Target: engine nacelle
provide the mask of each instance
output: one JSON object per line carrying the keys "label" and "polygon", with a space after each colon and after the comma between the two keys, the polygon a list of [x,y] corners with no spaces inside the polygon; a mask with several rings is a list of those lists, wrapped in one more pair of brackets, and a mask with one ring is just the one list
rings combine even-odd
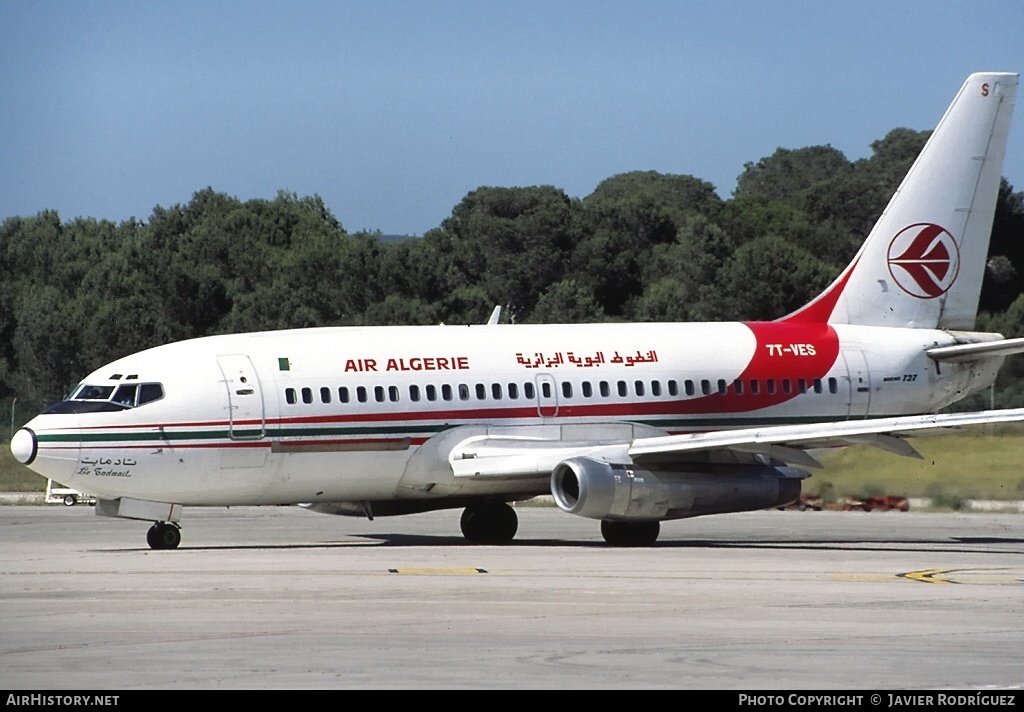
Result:
{"label": "engine nacelle", "polygon": [[711,514],[756,510],[784,505],[797,499],[801,491],[801,481],[810,476],[804,470],[783,466],[721,465],[695,465],[693,471],[643,469],[630,465],[612,464],[586,457],[564,460],[554,468],[551,479],[551,491],[558,506],[564,511],[588,518],[616,521],[637,521],[675,519]]}

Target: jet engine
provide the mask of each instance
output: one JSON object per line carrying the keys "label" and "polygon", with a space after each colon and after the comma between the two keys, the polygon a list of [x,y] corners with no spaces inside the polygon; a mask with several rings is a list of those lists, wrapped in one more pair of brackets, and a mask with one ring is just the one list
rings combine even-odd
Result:
{"label": "jet engine", "polygon": [[645,469],[632,465],[613,464],[587,457],[578,457],[562,461],[554,468],[551,478],[551,491],[558,506],[566,512],[589,518],[610,521],[651,521],[683,518],[703,515],[764,509],[784,505],[797,499],[801,491],[801,481],[810,475],[805,471],[787,466],[716,464],[693,465],[693,471],[678,468],[670,469]]}

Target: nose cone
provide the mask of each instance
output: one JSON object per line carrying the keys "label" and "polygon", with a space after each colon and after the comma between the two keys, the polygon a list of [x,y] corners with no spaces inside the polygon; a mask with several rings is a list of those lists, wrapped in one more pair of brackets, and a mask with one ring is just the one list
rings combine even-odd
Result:
{"label": "nose cone", "polygon": [[22,428],[15,433],[11,440],[10,446],[12,453],[16,460],[25,465],[30,465],[35,459],[38,451],[36,434],[30,429],[26,428]]}

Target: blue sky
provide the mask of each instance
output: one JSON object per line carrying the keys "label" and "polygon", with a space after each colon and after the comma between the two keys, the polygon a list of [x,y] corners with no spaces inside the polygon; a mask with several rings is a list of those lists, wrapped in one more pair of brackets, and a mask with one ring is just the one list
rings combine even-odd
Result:
{"label": "blue sky", "polygon": [[[0,0],[0,219],[56,208],[63,218],[148,219],[154,207],[184,203],[205,186],[244,199],[274,197],[279,190],[320,197],[347,229],[418,235],[438,225],[468,192],[482,185],[515,186],[550,184],[583,198],[607,177],[633,169],[695,175],[729,197],[745,162],[756,161],[777,149],[831,144],[853,159],[868,156],[871,143],[896,126],[930,130],[971,71],[1024,71],[1024,3],[1019,0],[859,2],[787,1],[659,2],[436,0],[150,2]],[[1017,190],[1024,190],[1024,100],[1018,100],[1003,172]]]}

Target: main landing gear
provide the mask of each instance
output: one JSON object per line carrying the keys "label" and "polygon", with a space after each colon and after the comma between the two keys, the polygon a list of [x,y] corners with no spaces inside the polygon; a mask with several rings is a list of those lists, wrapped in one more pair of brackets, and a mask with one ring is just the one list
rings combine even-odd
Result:
{"label": "main landing gear", "polygon": [[613,546],[627,546],[632,547],[649,546],[655,543],[660,532],[660,521],[627,522],[601,520],[601,532],[606,542]]}
{"label": "main landing gear", "polygon": [[181,540],[181,535],[180,528],[176,523],[168,522],[155,522],[147,532],[147,542],[151,549],[157,550],[162,549],[172,549],[177,548]]}
{"label": "main landing gear", "polygon": [[518,527],[518,518],[514,510],[509,504],[499,501],[485,501],[466,507],[461,518],[461,531],[468,542],[476,544],[502,544],[510,542],[514,537]]}

